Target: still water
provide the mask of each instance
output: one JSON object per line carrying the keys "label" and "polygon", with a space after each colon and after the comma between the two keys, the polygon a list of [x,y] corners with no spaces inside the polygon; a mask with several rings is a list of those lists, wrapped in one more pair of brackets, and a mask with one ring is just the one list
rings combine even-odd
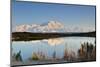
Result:
{"label": "still water", "polygon": [[77,52],[79,48],[80,48],[82,43],[87,42],[91,43],[95,45],[95,38],[89,37],[62,37],[64,38],[59,38],[47,39],[41,40],[27,41],[13,41],[12,44],[12,53],[16,53],[20,51],[21,51],[21,54],[23,61],[27,61],[32,55],[32,53],[36,52],[35,53],[41,52],[45,54],[48,58],[52,58],[53,53],[56,52],[56,57],[61,58],[62,58],[64,54],[64,50],[65,48],[69,51],[74,51],[77,57]]}

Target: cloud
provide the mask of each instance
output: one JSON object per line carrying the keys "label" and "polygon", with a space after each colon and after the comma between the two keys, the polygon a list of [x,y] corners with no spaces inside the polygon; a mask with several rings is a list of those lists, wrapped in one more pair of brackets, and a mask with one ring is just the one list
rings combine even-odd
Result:
{"label": "cloud", "polygon": [[71,26],[67,25],[69,26],[64,26],[61,22],[55,21],[50,21],[46,24],[37,25],[39,24],[33,24],[29,25],[27,24],[16,26],[16,28],[14,28],[16,32],[86,32],[95,31],[95,27],[91,26],[80,26],[82,25],[78,26],[74,25]]}
{"label": "cloud", "polygon": [[16,26],[16,30],[14,31],[19,32],[25,32],[29,31],[34,32],[56,32],[56,31],[64,28],[64,25],[59,22],[55,21],[49,21],[48,24],[44,25],[39,25],[35,24],[29,25],[22,25]]}
{"label": "cloud", "polygon": [[91,26],[69,26],[71,27],[66,27],[65,30],[67,32],[88,32],[95,31],[95,27]]}
{"label": "cloud", "polygon": [[30,28],[32,27],[29,25],[19,25],[21,26],[16,26],[16,32],[25,32]]}
{"label": "cloud", "polygon": [[48,28],[52,30],[56,29],[60,29],[64,27],[64,25],[59,22],[55,21],[50,21],[48,24]]}

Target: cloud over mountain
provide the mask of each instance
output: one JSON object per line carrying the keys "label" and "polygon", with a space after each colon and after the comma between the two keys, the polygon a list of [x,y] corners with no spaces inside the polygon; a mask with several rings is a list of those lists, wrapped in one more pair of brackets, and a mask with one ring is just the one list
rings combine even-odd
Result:
{"label": "cloud over mountain", "polygon": [[58,32],[56,31],[60,30],[64,28],[64,25],[57,21],[50,21],[46,24],[44,25],[40,24],[42,25],[35,24],[29,25],[22,25],[16,26],[16,32],[28,32],[26,31],[31,32]]}
{"label": "cloud over mountain", "polygon": [[37,24],[33,24],[29,25],[27,24],[16,26],[15,31],[16,32],[86,32],[95,31],[95,27],[91,26],[74,26],[76,25],[70,26],[69,25],[67,26],[63,25],[61,22],[55,21],[49,21],[48,23],[44,24],[39,24],[41,25]]}

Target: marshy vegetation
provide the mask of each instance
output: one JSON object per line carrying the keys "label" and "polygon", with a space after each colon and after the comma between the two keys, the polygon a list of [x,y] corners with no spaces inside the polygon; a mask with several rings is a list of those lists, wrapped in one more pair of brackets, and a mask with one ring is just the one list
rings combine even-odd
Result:
{"label": "marshy vegetation", "polygon": [[77,56],[75,52],[71,50],[72,51],[68,51],[67,48],[64,50],[64,57],[62,57],[66,60],[71,62],[72,61],[95,61],[96,59],[96,45],[93,44],[88,42],[83,42],[85,43],[82,43],[80,48],[78,49],[77,54]]}
{"label": "marshy vegetation", "polygon": [[64,54],[63,59],[67,61],[68,61],[72,62],[70,61],[75,61],[76,59],[76,53],[72,50],[68,50],[67,46],[65,44]]}
{"label": "marshy vegetation", "polygon": [[12,58],[13,61],[18,61],[22,62],[21,50],[17,53],[13,53]]}
{"label": "marshy vegetation", "polygon": [[[45,61],[46,64],[46,61],[50,61],[51,63],[51,61],[55,62],[55,61],[59,62],[61,59],[62,63],[64,61],[69,62],[73,62],[80,61],[78,62],[83,61],[95,61],[96,59],[96,45],[93,44],[88,42],[85,42],[81,44],[81,47],[77,50],[79,51],[74,52],[76,51],[70,50],[68,49],[66,43],[65,45],[64,52],[62,58],[60,58],[56,55],[57,53],[55,50],[52,54],[52,57],[47,56],[46,52],[39,51],[37,52],[33,52],[31,56],[26,60],[30,61],[42,61],[40,62]],[[14,53],[13,56],[13,61],[15,61],[20,62],[18,61],[23,62],[23,59],[21,55],[21,51],[17,52],[19,53]]]}
{"label": "marshy vegetation", "polygon": [[85,43],[81,44],[81,47],[78,51],[78,56],[80,61],[89,61],[96,60],[96,44],[95,47],[92,43],[84,42]]}
{"label": "marshy vegetation", "polygon": [[32,53],[31,61],[32,60],[45,60],[46,58],[45,52],[44,54],[42,51],[37,53],[36,52]]}

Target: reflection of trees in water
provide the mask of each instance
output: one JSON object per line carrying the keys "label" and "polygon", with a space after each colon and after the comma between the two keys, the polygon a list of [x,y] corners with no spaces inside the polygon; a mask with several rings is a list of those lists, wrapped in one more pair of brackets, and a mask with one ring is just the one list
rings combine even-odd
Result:
{"label": "reflection of trees in water", "polygon": [[84,42],[82,45],[81,43],[81,47],[78,51],[79,60],[82,61],[97,60],[96,59],[96,45],[95,47],[92,43]]}

